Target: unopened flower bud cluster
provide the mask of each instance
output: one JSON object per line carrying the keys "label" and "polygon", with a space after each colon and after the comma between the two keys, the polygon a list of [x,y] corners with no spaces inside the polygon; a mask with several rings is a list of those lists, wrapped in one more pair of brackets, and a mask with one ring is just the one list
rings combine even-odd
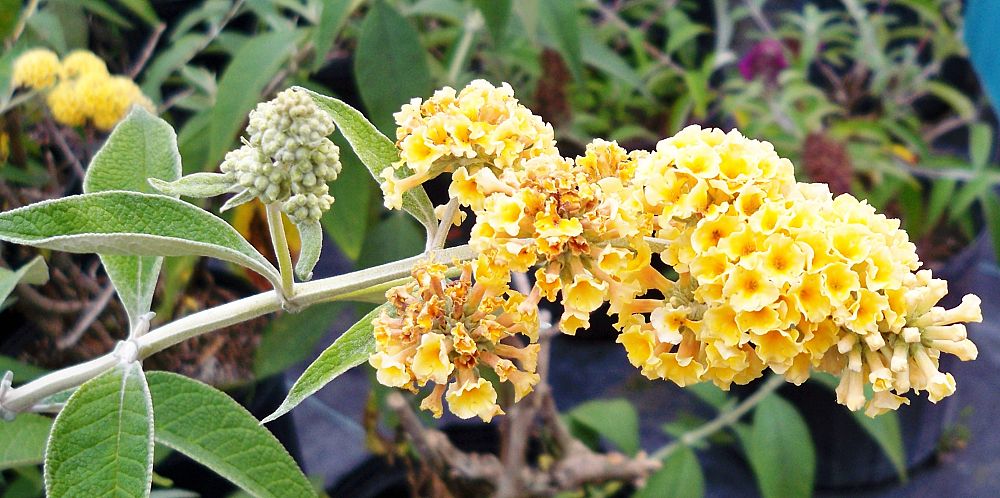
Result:
{"label": "unopened flower bud cluster", "polygon": [[328,137],[336,129],[332,118],[315,104],[309,95],[297,89],[289,89],[280,93],[271,101],[259,104],[250,114],[247,130],[248,138],[243,147],[228,153],[221,167],[223,173],[229,174],[245,191],[241,196],[247,199],[258,197],[264,204],[282,203],[282,209],[295,224],[318,221],[331,206],[334,200],[329,194],[328,182],[336,180],[341,168],[339,149]]}

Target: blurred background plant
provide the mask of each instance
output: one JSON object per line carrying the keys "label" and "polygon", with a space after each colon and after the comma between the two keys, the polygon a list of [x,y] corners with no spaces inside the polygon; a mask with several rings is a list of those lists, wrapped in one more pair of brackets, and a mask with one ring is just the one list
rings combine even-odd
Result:
{"label": "blurred background plant", "polygon": [[[827,182],[835,192],[851,192],[901,219],[927,262],[940,266],[987,231],[1000,241],[1000,206],[995,187],[1000,178],[994,152],[996,121],[976,80],[963,39],[963,2],[956,0],[801,1],[787,0],[221,0],[158,2],[144,0],[0,0],[0,120],[0,196],[4,208],[79,192],[84,170],[121,111],[98,118],[95,110],[128,93],[175,126],[185,174],[216,169],[225,152],[233,148],[253,106],[292,84],[312,88],[357,106],[388,136],[395,137],[392,115],[403,104],[446,84],[458,88],[476,78],[509,82],[527,106],[553,124],[563,155],[574,156],[594,137],[612,138],[628,148],[647,148],[691,123],[739,129],[748,136],[767,140],[798,166],[800,179]],[[668,464],[649,481],[645,496],[703,493],[704,480],[695,451],[705,441],[742,448],[764,496],[806,496],[817,481],[816,446],[798,409],[773,395],[745,420],[739,396],[700,388],[690,390],[712,410],[680,416],[663,429],[684,442],[661,453]],[[19,383],[41,372],[18,362],[52,368],[106,352],[124,333],[125,318],[94,258],[52,254],[52,282],[36,289],[19,284],[4,305],[3,320],[16,320],[0,340],[0,349]],[[364,313],[347,305],[329,304],[181,344],[159,364],[220,385],[240,385],[279,374],[307,358],[342,315]],[[420,253],[422,232],[409,218],[382,210],[378,188],[346,144],[340,143],[345,168],[329,191],[338,200],[321,221],[335,247],[316,271],[321,276],[370,266]],[[268,285],[252,276],[191,259],[169,258],[153,305],[162,322]],[[564,416],[571,430],[595,449],[614,447],[634,454],[641,446],[635,405],[623,399],[582,403]],[[858,425],[899,476],[929,456],[904,445],[905,427],[891,414]],[[38,49],[61,65],[49,85],[17,89],[16,61]],[[231,221],[266,255],[271,256],[262,206],[255,202],[233,210]],[[369,448],[389,456],[411,458],[375,420],[366,420]],[[65,71],[72,54],[93,54],[90,65],[99,77]],[[3,246],[4,266],[17,269],[36,254]],[[35,474],[26,467],[3,475],[25,489],[38,489]],[[390,428],[399,422],[385,407],[385,389],[373,389],[372,407],[380,406]],[[585,490],[581,496],[609,496],[624,489],[617,483]],[[427,185],[435,202],[446,199],[444,184]],[[418,465],[410,468],[410,483],[427,482],[420,475]],[[87,86],[106,92],[86,104]],[[468,236],[462,227],[454,229],[453,238]],[[594,333],[610,327],[595,320]],[[113,79],[120,91],[107,91]]]}

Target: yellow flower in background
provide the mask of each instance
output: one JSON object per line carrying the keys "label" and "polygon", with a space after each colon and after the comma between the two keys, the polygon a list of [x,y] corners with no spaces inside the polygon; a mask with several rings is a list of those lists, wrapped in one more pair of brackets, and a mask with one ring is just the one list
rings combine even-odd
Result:
{"label": "yellow flower in background", "polygon": [[87,75],[101,75],[108,76],[109,73],[105,62],[93,53],[87,50],[74,50],[63,58],[60,67],[60,78],[66,80],[78,78]]}
{"label": "yellow flower in background", "polygon": [[86,123],[87,115],[78,97],[75,81],[62,81],[46,95],[46,103],[55,120],[60,123],[70,126],[82,126]]}
{"label": "yellow flower in background", "polygon": [[26,51],[14,60],[12,71],[12,83],[14,87],[22,86],[37,90],[49,87],[55,84],[60,70],[59,57],[49,49],[37,48]]}
{"label": "yellow flower in background", "polygon": [[12,81],[15,86],[26,86],[36,89],[51,88],[45,96],[45,101],[56,121],[67,126],[82,126],[89,122],[102,131],[110,131],[127,113],[134,104],[153,112],[154,107],[150,99],[144,95],[136,84],[129,77],[109,75],[105,62],[92,52],[85,50],[74,50],[60,62],[56,54],[46,49],[33,49],[22,54],[15,62]]}
{"label": "yellow flower in background", "polygon": [[[445,277],[446,266],[427,262],[416,266],[412,271],[413,282],[389,290],[386,295],[391,308],[382,312],[373,322],[377,348],[368,361],[376,370],[377,380],[384,385],[409,389],[415,392],[427,384],[434,384],[432,391],[420,405],[439,418],[443,413],[442,395],[452,412],[461,418],[479,417],[486,421],[503,412],[497,403],[497,392],[492,384],[480,376],[480,369],[492,369],[501,381],[513,385],[516,401],[530,392],[539,379],[535,372],[539,347],[536,343],[539,325],[536,302],[526,301],[524,295],[506,288],[506,282],[499,286],[489,285],[479,280],[473,281],[472,263],[461,264],[462,275],[454,281]],[[529,345],[523,346],[522,338],[526,338]]]}

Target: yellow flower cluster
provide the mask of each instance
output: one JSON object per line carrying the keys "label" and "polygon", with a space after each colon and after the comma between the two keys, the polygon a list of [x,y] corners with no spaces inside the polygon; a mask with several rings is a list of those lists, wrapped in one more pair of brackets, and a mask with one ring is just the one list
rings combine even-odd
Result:
{"label": "yellow flower cluster", "polygon": [[52,86],[56,81],[60,71],[59,57],[49,49],[36,48],[25,51],[15,60],[12,69],[12,83],[14,87],[24,87],[39,90]]}
{"label": "yellow flower cluster", "polygon": [[[609,300],[613,310],[630,301],[643,290],[639,279],[655,272],[649,266],[650,250],[642,238],[651,226],[651,218],[644,213],[640,190],[633,187],[632,174],[638,155],[628,153],[614,142],[598,140],[588,145],[584,156],[572,160],[553,155],[538,157],[525,162],[524,170],[517,175],[517,187],[508,186],[487,196],[477,214],[470,244],[481,253],[476,276],[505,285],[511,271],[522,272],[537,264],[536,283],[531,297],[536,303],[541,295],[552,301],[561,293],[564,311],[560,324],[561,331],[572,334],[578,329],[588,327],[590,313]],[[454,178],[452,187],[462,189],[462,179]]]}
{"label": "yellow flower cluster", "polygon": [[414,99],[394,115],[397,125],[397,143],[401,160],[382,172],[385,206],[400,209],[403,193],[445,172],[454,172],[455,178],[464,178],[472,188],[451,193],[465,205],[477,206],[499,181],[496,177],[506,171],[520,169],[526,159],[556,153],[552,127],[518,102],[511,87],[505,83],[498,88],[484,80],[475,80],[459,92],[449,87],[438,90],[429,100]]}
{"label": "yellow flower cluster", "polygon": [[[641,314],[623,318],[619,340],[627,349],[630,359],[647,377],[670,379],[681,386],[707,380],[727,389],[731,383],[743,384],[759,376],[766,366],[797,385],[805,381],[814,367],[842,377],[837,400],[856,411],[867,404],[867,413],[874,415],[907,402],[901,395],[911,390],[928,390],[934,402],[954,391],[954,379],[936,369],[941,350],[965,360],[976,358],[976,347],[966,338],[964,325],[955,323],[981,320],[978,298],[970,295],[956,311],[932,308],[947,291],[943,281],[932,279],[929,271],[913,272],[920,266],[914,248],[896,220],[877,214],[872,207],[846,194],[833,198],[824,184],[797,184],[782,197],[768,198],[750,210],[741,209],[739,199],[732,205],[719,207],[692,226],[682,221],[674,221],[685,240],[674,243],[690,247],[675,291],[650,313],[648,322]],[[875,395],[867,401],[863,387],[866,382],[872,385]]]}
{"label": "yellow flower cluster", "polygon": [[108,131],[118,123],[133,105],[138,105],[152,111],[154,106],[133,81],[127,77],[110,75],[103,61],[93,53],[85,50],[74,50],[60,61],[54,52],[44,49],[35,49],[24,53],[14,63],[13,84],[39,89],[51,87],[46,96],[46,102],[54,118],[60,123],[71,126],[82,126],[89,120],[98,129]]}
{"label": "yellow flower cluster", "polygon": [[[647,377],[668,379],[682,386],[708,380],[723,388],[752,381],[769,368],[794,383],[803,383],[814,369],[839,375],[838,401],[855,410],[866,406],[870,416],[899,407],[908,391],[928,391],[935,402],[955,391],[954,379],[937,368],[942,351],[968,361],[978,354],[962,323],[981,319],[978,297],[967,295],[960,306],[949,311],[935,305],[947,292],[944,282],[921,270],[915,248],[897,222],[877,213],[871,206],[846,194],[834,198],[825,185],[796,183],[792,163],[778,155],[771,144],[729,132],[692,126],[657,144],[656,150],[627,152],[612,141],[594,140],[581,158],[562,158],[554,149],[548,125],[518,126],[511,145],[492,142],[492,148],[468,145],[467,137],[492,136],[512,119],[519,123],[541,123],[514,100],[509,89],[476,82],[458,94],[446,88],[421,105],[419,99],[397,115],[402,161],[383,185],[388,205],[397,205],[400,193],[444,172],[452,171],[450,194],[472,209],[476,218],[469,244],[480,253],[472,268],[480,293],[491,296],[509,293],[521,314],[534,310],[542,297],[563,302],[560,330],[570,334],[589,325],[589,314],[608,302],[630,361]],[[408,366],[419,342],[413,337],[373,361],[384,384],[412,387],[430,379]],[[508,292],[511,273],[533,270],[536,282],[528,296]],[[500,125],[483,117],[491,98],[492,94],[510,113]],[[671,282],[651,265],[651,246],[657,246],[661,260],[676,271],[679,279]],[[418,317],[423,301],[416,299],[413,309],[398,306],[393,327],[403,327],[405,313]],[[494,401],[484,402],[472,412],[487,418],[498,412]],[[454,356],[441,356],[436,376],[450,375]],[[400,180],[394,174],[406,164],[412,175]],[[470,121],[496,124],[493,128],[468,127]],[[446,328],[435,341],[454,340]],[[866,399],[864,385],[870,384],[875,395]],[[491,387],[483,399],[496,400]],[[468,129],[489,129],[477,135]]]}
{"label": "yellow flower cluster", "polygon": [[[451,412],[464,420],[477,415],[486,422],[503,412],[497,402],[498,395],[493,384],[479,374],[483,368],[492,370],[501,382],[512,383],[516,402],[531,391],[539,379],[535,371],[539,347],[536,343],[539,325],[536,307],[524,305],[525,296],[515,291],[488,286],[472,279],[473,272],[471,263],[460,264],[461,276],[453,281],[446,277],[447,266],[428,262],[416,266],[412,271],[413,282],[389,290],[386,295],[390,308],[382,312],[373,322],[377,350],[368,361],[377,370],[377,380],[384,385],[408,389],[414,392],[429,382],[435,385],[420,406],[439,418],[443,412],[442,396],[446,399]],[[531,343],[522,347],[517,336],[525,336]]]}

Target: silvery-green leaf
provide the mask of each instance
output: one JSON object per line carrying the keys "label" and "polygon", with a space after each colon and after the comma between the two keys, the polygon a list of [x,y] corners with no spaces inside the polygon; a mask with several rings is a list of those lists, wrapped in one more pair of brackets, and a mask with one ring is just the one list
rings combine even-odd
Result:
{"label": "silvery-green leaf", "polygon": [[295,267],[295,272],[299,279],[304,281],[312,279],[312,271],[318,261],[322,249],[323,235],[322,225],[317,221],[315,222],[309,222],[296,225],[300,234],[301,245],[298,260]]}
{"label": "silvery-green leaf", "polygon": [[247,411],[226,394],[200,382],[170,372],[150,372],[148,376],[155,414],[155,436],[156,442],[175,450],[207,467],[256,497],[315,497],[316,493],[293,459],[274,436]]}
{"label": "silvery-green leaf", "polygon": [[48,269],[43,257],[37,256],[14,272],[5,268],[0,268],[0,303],[3,303],[18,283],[23,283],[37,285],[44,284],[48,279]]}
{"label": "silvery-green leaf", "polygon": [[256,197],[250,190],[243,190],[227,200],[220,209],[220,212],[224,212],[230,209],[234,208],[251,201]]}
{"label": "silvery-green leaf", "polygon": [[93,253],[128,256],[209,256],[243,265],[259,273],[274,283],[281,283],[277,270],[225,221],[195,206],[170,197],[129,192],[104,192],[73,196],[37,203],[0,214],[0,240],[38,247],[77,253]]}
{"label": "silvery-green leaf", "polygon": [[[169,124],[140,107],[134,107],[124,120],[116,126],[101,149],[96,153],[89,166],[83,184],[83,192],[126,191],[156,193],[148,183],[150,179],[173,181],[181,175],[181,160],[177,146],[176,134]],[[152,298],[160,271],[162,256],[130,256],[101,254],[101,260],[126,310],[132,328],[137,325],[141,316],[150,310]]]}
{"label": "silvery-green leaf", "polygon": [[82,385],[71,397],[55,420],[45,453],[45,484],[47,496],[52,498],[90,496],[148,496],[151,488],[153,456],[153,413],[149,388],[138,361],[130,364],[122,364]]}
{"label": "silvery-green leaf", "polygon": [[[381,182],[380,172],[400,159],[395,145],[358,111],[340,100],[300,88],[311,96],[318,106],[330,115],[357,155],[368,169],[377,182]],[[433,205],[422,186],[403,193],[403,209],[413,216],[431,233],[436,230],[437,222]]]}
{"label": "silvery-green leaf", "polygon": [[275,412],[263,419],[261,423],[266,423],[281,417],[342,373],[365,362],[375,351],[375,344],[372,322],[388,304],[383,304],[366,315],[334,341],[303,373],[291,388],[286,398]]}
{"label": "silvery-green leaf", "polygon": [[218,196],[230,191],[233,186],[233,180],[229,175],[218,173],[201,172],[185,176],[173,181],[165,181],[153,178],[149,179],[150,185],[160,192],[167,195],[203,198]]}

